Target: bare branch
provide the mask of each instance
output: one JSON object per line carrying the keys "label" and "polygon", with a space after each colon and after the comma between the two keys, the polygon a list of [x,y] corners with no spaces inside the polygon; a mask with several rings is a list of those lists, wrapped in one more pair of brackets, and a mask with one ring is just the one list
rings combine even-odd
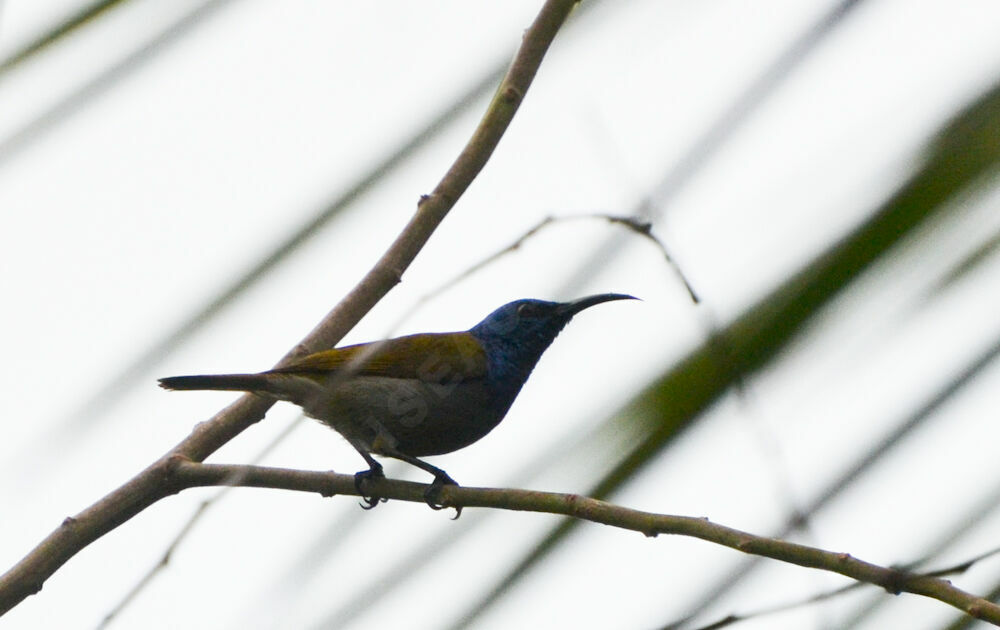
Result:
{"label": "bare branch", "polygon": [[[483,117],[466,146],[431,194],[421,198],[415,214],[381,259],[322,321],[276,365],[281,366],[309,352],[333,346],[395,285],[435,230],[486,163],[519,107],[550,44],[575,4],[576,0],[547,0],[533,24],[524,34],[520,48]],[[273,402],[247,394],[209,420],[196,426],[189,436],[142,472],[74,517],[69,517],[26,556],[0,578],[0,614],[5,613],[28,596],[39,591],[46,579],[83,548],[173,491],[164,483],[174,460],[202,461],[241,432],[262,418]]]}
{"label": "bare branch", "polygon": [[[910,593],[935,599],[950,605],[973,617],[1000,626],[1000,606],[964,591],[934,575],[917,573],[904,569],[880,566],[855,558],[847,553],[835,552],[749,533],[712,522],[706,518],[660,514],[630,509],[607,502],[578,495],[525,490],[447,486],[440,492],[440,502],[447,507],[461,508],[478,507],[555,514],[638,532],[650,537],[666,534],[689,536],[751,554],[805,567],[833,572],[858,581],[879,586],[891,594]],[[337,495],[358,495],[352,475],[255,466],[201,464],[174,457],[165,471],[168,486],[177,491],[194,487],[238,484],[243,486],[314,492],[326,497]],[[413,482],[381,479],[372,481],[369,491],[388,499],[424,503],[427,485]],[[965,567],[961,565],[944,570],[950,573]]]}

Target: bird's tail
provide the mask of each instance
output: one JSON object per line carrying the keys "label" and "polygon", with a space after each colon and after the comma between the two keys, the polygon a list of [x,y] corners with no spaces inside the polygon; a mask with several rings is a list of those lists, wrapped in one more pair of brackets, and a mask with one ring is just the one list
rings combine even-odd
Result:
{"label": "bird's tail", "polygon": [[158,380],[160,387],[169,390],[213,390],[259,392],[267,392],[270,388],[270,382],[265,374],[223,374],[221,375],[198,375],[167,377]]}

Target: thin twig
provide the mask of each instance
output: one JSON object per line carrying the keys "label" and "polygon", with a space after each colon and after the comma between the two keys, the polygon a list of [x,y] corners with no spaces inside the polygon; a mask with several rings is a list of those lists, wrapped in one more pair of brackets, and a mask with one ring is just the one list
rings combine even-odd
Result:
{"label": "thin twig", "polygon": [[[868,585],[861,582],[856,582],[793,601],[762,608],[749,613],[737,614],[731,614],[714,622],[699,627],[693,630],[715,630],[746,621],[802,607],[834,598]],[[1000,553],[1000,548],[995,548],[965,560],[945,567],[928,571],[920,571],[919,575],[938,578],[964,573],[976,564]],[[664,626],[662,630],[673,630],[682,626],[689,619],[684,619]],[[905,566],[906,571],[915,571],[916,567],[925,562],[923,560]]]}
{"label": "thin twig", "polygon": [[[115,618],[141,594],[152,582],[155,577],[169,566],[172,556],[210,509],[242,482],[241,476],[235,476],[211,497],[202,501],[184,524],[180,528],[159,558],[136,582],[122,598],[104,617],[96,630],[107,628]],[[305,419],[305,415],[299,415],[268,443],[251,459],[250,464],[259,464],[283,442]]]}
{"label": "thin twig", "polygon": [[664,243],[652,233],[652,224],[639,217],[621,216],[602,213],[557,216],[547,216],[528,229],[509,244],[480,260],[461,272],[420,297],[415,304],[415,309],[501,258],[520,249],[526,242],[544,229],[554,224],[582,220],[603,220],[613,224],[622,226],[652,242],[660,251],[668,265],[679,279],[694,303],[699,303],[700,299],[685,275],[669,253]]}

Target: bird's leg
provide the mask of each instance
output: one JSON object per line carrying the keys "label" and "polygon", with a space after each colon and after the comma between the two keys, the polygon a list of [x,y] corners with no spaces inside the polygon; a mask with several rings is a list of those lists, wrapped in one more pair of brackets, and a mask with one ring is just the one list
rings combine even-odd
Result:
{"label": "bird's leg", "polygon": [[363,488],[365,482],[372,479],[379,479],[384,478],[383,466],[378,462],[365,450],[355,445],[355,447],[369,465],[369,469],[364,471],[357,472],[354,476],[354,483],[355,487],[362,499],[362,508],[368,510],[372,509],[381,502],[386,502],[387,499],[373,495],[367,495]]}
{"label": "bird's leg", "polygon": [[[434,510],[440,510],[446,507],[439,502],[440,489],[447,485],[460,485],[445,472],[445,471],[419,459],[393,449],[387,449],[383,447],[380,453],[404,461],[433,475],[435,479],[424,493],[425,502]],[[454,507],[456,514],[452,520],[459,518],[462,511],[462,507]]]}

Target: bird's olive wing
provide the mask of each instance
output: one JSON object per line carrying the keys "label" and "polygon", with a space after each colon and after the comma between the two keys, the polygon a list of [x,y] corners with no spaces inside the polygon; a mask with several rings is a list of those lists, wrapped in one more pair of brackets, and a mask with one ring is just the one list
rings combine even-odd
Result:
{"label": "bird's olive wing", "polygon": [[456,333],[425,333],[390,339],[384,341],[343,347],[311,354],[286,367],[271,372],[325,378],[343,369],[353,369],[359,375],[417,379],[427,382],[457,382],[485,378],[487,366],[486,355],[480,343],[468,332]]}

